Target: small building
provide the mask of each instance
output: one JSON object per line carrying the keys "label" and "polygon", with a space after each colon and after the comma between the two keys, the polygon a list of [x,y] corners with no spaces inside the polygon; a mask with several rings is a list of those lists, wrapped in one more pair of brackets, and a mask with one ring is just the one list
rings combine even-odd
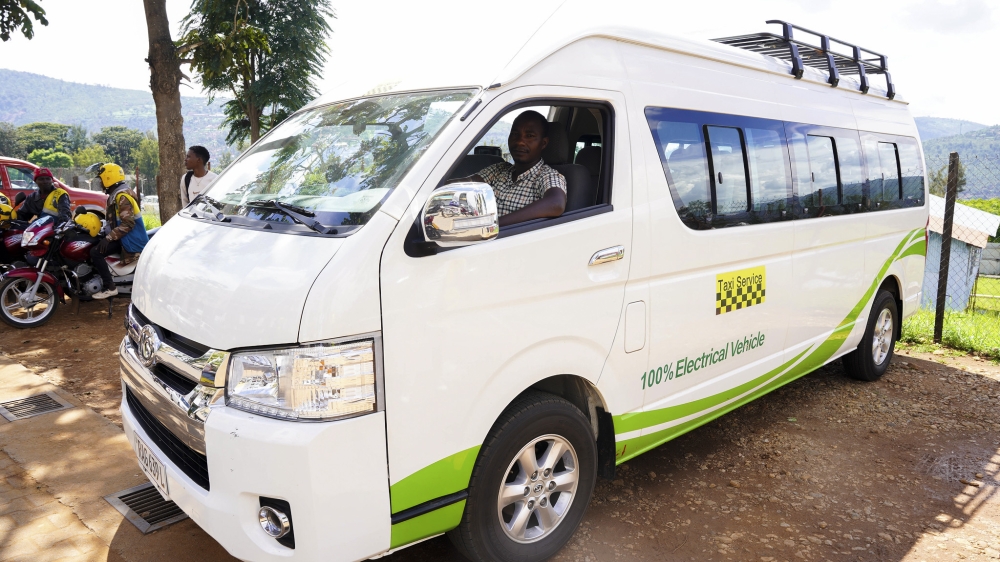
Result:
{"label": "small building", "polygon": [[[946,305],[947,310],[966,310],[977,276],[979,275],[983,251],[987,246],[989,236],[995,236],[1000,226],[1000,217],[956,202],[953,223]],[[921,306],[927,308],[935,308],[941,253],[941,248],[945,203],[942,197],[929,195],[930,206],[929,233]]]}

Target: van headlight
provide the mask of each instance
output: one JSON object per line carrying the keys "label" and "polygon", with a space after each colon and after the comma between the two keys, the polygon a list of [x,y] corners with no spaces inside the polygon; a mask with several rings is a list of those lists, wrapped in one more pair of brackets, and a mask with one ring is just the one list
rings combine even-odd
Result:
{"label": "van headlight", "polygon": [[376,410],[376,386],[375,339],[367,339],[351,342],[322,343],[292,348],[233,353],[227,380],[227,405],[246,411],[274,418],[305,421],[322,421],[368,413]]}

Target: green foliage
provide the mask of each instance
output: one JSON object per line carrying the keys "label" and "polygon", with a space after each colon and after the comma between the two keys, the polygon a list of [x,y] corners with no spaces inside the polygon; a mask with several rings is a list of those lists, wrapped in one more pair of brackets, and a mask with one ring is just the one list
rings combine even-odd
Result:
{"label": "green foliage", "polygon": [[927,140],[922,143],[927,161],[946,162],[950,152],[957,151],[964,162],[969,162],[969,158],[975,155],[995,154],[1000,153],[1000,125],[996,125],[958,135]]}
{"label": "green foliage", "polygon": [[203,87],[213,95],[223,92],[233,93],[233,99],[224,104],[225,119],[223,124],[229,127],[227,142],[233,144],[249,138],[253,143],[264,133],[315,97],[316,91],[311,80],[319,74],[328,52],[324,39],[330,30],[326,19],[334,16],[328,0],[193,0],[190,13],[182,22],[182,37],[178,43],[179,51],[190,57],[192,67],[200,76]]}
{"label": "green foliage", "polygon": [[0,156],[15,157],[20,157],[23,153],[23,146],[18,129],[13,124],[5,122],[0,122]]}
{"label": "green foliage", "polygon": [[42,122],[25,124],[17,129],[23,146],[23,154],[27,154],[38,149],[62,149],[67,133],[71,127],[56,123]]}
{"label": "green foliage", "polygon": [[[939,196],[944,197],[946,193],[948,174],[948,164],[937,170],[932,171],[928,174],[930,183],[930,193]],[[960,160],[958,170],[957,192],[962,193],[967,185],[965,164]]]}
{"label": "green foliage", "polygon": [[159,172],[159,148],[158,141],[154,138],[146,137],[139,144],[132,152],[132,159],[139,168],[140,173],[147,178],[154,178]]}
{"label": "green foliage", "polygon": [[37,149],[28,154],[27,160],[41,167],[52,168],[66,168],[74,166],[72,157],[68,154],[59,150],[53,149]]}
{"label": "green foliage", "polygon": [[65,136],[64,148],[70,153],[74,153],[93,144],[89,138],[87,129],[81,125],[71,125]]}
{"label": "green foliage", "polygon": [[47,27],[48,21],[45,17],[45,10],[34,0],[0,0],[0,40],[5,42],[9,40],[12,32],[19,30],[28,39],[32,39],[34,32],[32,19]]}
{"label": "green foliage", "polygon": [[159,215],[150,211],[144,210],[142,214],[143,222],[144,226],[147,231],[157,227],[161,226],[161,221]]}
{"label": "green foliage", "polygon": [[108,162],[111,160],[104,150],[102,146],[97,144],[93,144],[79,150],[73,154],[74,165],[78,167],[87,167],[93,164]]}
{"label": "green foliage", "polygon": [[[989,213],[1000,216],[1000,198],[994,198],[992,199],[969,199],[961,200],[961,204]],[[1000,242],[1000,229],[999,231],[989,238],[989,242],[993,243]]]}
{"label": "green foliage", "polygon": [[212,172],[220,173],[224,170],[235,160],[236,157],[231,150],[225,149],[219,157],[214,166]]}
{"label": "green foliage", "polygon": [[[949,312],[945,315],[942,342],[945,346],[960,350],[1000,359],[1000,330],[995,329],[1000,318],[997,314],[988,312]],[[934,310],[920,309],[902,324],[901,342],[923,346],[929,345],[933,343]]]}
{"label": "green foliage", "polygon": [[131,172],[135,165],[135,161],[132,156],[133,152],[145,138],[142,132],[123,126],[110,126],[102,128],[100,132],[93,136],[93,141],[99,145],[101,145],[114,162],[125,168],[127,174]]}

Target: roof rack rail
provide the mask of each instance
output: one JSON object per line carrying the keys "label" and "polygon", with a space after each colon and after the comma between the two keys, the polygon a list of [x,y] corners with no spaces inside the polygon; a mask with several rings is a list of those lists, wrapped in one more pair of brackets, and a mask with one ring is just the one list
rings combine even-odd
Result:
{"label": "roof rack rail", "polygon": [[[841,74],[858,76],[861,92],[867,94],[870,86],[868,76],[872,74],[885,74],[887,98],[894,99],[896,92],[887,68],[887,56],[781,20],[768,20],[766,24],[780,24],[782,28],[782,35],[765,32],[732,37],[714,39],[714,41],[778,58],[791,63],[792,67],[791,74],[797,79],[802,79],[804,66],[828,71],[829,75],[828,83],[835,88],[839,83]],[[819,45],[814,45],[793,37],[794,29],[819,37]],[[845,47],[851,51],[851,55],[831,50],[831,43]]]}

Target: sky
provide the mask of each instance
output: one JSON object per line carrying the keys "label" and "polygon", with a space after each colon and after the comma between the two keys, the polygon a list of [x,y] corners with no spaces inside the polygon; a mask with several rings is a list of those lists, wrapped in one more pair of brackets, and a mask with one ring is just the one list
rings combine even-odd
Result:
{"label": "sky", "polygon": [[[569,8],[592,12],[595,18],[609,18],[608,10],[614,10],[614,20],[657,27],[670,34],[706,39],[777,29],[764,23],[770,19],[782,19],[887,55],[893,79],[900,96],[910,102],[913,115],[965,119],[990,125],[1000,123],[1000,105],[996,101],[1000,77],[985,54],[996,50],[996,38],[1000,36],[1000,0],[718,0],[714,1],[632,0],[601,1],[567,0]],[[525,40],[564,0],[508,0],[504,2],[472,2],[465,0],[396,1],[378,0],[331,0],[337,16],[331,22],[330,55],[320,82],[322,89],[358,76],[373,76],[394,68],[418,69],[437,64],[474,64]],[[36,26],[35,37],[29,41],[20,36],[0,45],[0,68],[32,72],[69,81],[148,90],[149,73],[144,59],[149,48],[143,6],[140,0],[40,0],[50,22],[49,27]],[[166,0],[176,39],[179,22],[190,6],[190,0]],[[182,95],[201,95],[198,84],[182,88]]]}

